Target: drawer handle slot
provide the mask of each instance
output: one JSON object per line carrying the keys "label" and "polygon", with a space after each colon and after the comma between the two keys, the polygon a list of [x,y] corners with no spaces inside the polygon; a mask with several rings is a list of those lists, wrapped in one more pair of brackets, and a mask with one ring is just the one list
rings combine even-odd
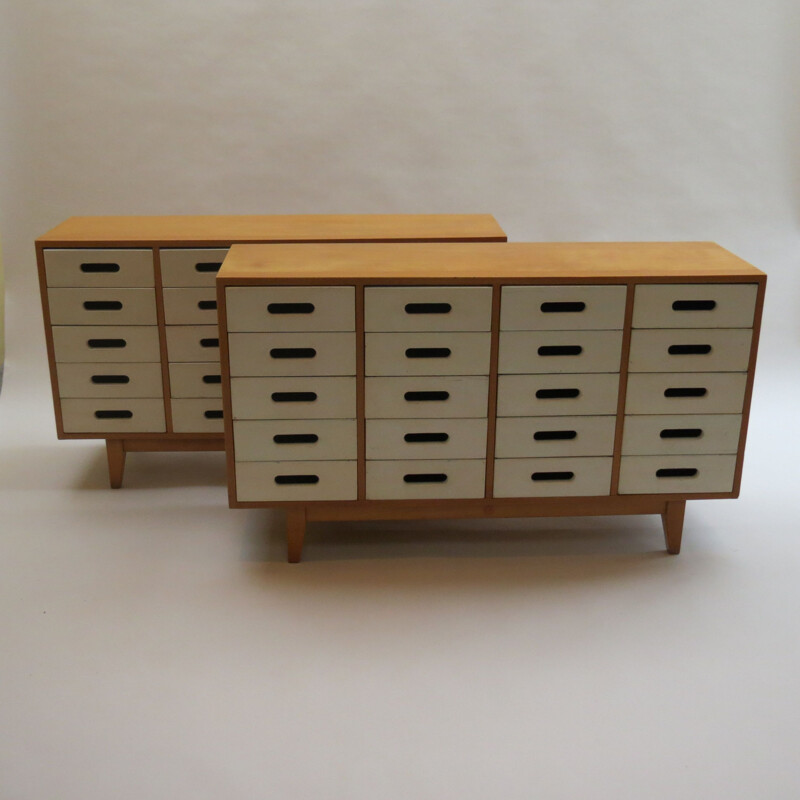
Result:
{"label": "drawer handle slot", "polygon": [[221,384],[221,375],[217,374],[211,374],[202,376],[202,382],[206,384]]}
{"label": "drawer handle slot", "polygon": [[695,477],[698,473],[698,469],[694,468],[661,468],[656,471],[656,477],[661,478],[678,478]]}
{"label": "drawer handle slot", "polygon": [[219,338],[201,338],[200,341],[200,346],[204,348],[219,348]]}
{"label": "drawer handle slot", "polygon": [[207,419],[223,419],[223,411],[220,409],[213,409],[211,410],[206,410],[204,413],[204,417]]}
{"label": "drawer handle slot", "polygon": [[699,387],[687,387],[685,388],[669,388],[664,391],[664,396],[668,398],[692,398],[703,397],[707,395],[709,391],[705,388]]}
{"label": "drawer handle slot", "polygon": [[580,389],[540,389],[536,391],[535,396],[538,399],[568,399],[577,398],[580,394]]}
{"label": "drawer handle slot", "polygon": [[92,349],[119,348],[124,348],[128,345],[125,339],[89,339],[87,342],[88,347]]}
{"label": "drawer handle slot", "polygon": [[319,483],[319,476],[312,474],[306,474],[304,475],[276,475],[274,479],[275,483],[279,485],[309,485]]}
{"label": "drawer handle slot", "polygon": [[544,313],[576,313],[584,311],[586,307],[586,302],[543,302],[540,307],[540,310]]}
{"label": "drawer handle slot", "polygon": [[445,433],[426,432],[422,433],[407,433],[404,437],[404,441],[410,443],[420,443],[447,442],[449,439],[449,434]]}
{"label": "drawer handle slot", "polygon": [[222,265],[222,262],[199,262],[195,264],[195,270],[199,273],[214,273],[218,272]]}
{"label": "drawer handle slot", "polygon": [[129,410],[98,410],[94,412],[94,416],[98,419],[129,419],[133,417],[133,412]]}
{"label": "drawer handle slot", "polygon": [[199,310],[217,310],[217,300],[202,300],[197,303]]}
{"label": "drawer handle slot", "polygon": [[408,358],[445,358],[451,355],[451,348],[443,348],[429,347],[427,348],[407,348],[404,355]]}
{"label": "drawer handle slot", "polygon": [[533,439],[537,441],[570,440],[573,440],[577,438],[577,432],[573,430],[554,430],[550,431],[538,431],[533,434]]}
{"label": "drawer handle slot", "polygon": [[424,483],[443,483],[447,481],[448,476],[444,473],[412,473],[404,475],[403,479],[405,483],[413,484]]}
{"label": "drawer handle slot", "polygon": [[100,374],[91,376],[91,383],[100,385],[107,384],[126,384],[130,383],[130,377],[126,375],[106,375]]}
{"label": "drawer handle slot", "polygon": [[699,428],[689,428],[681,429],[678,428],[674,429],[663,429],[660,433],[660,438],[665,439],[692,438],[701,438],[703,434],[703,430]]}
{"label": "drawer handle slot", "polygon": [[315,357],[317,353],[316,349],[312,348],[274,348],[270,350],[270,357],[276,359],[290,359],[299,358],[306,359]]}
{"label": "drawer handle slot", "polygon": [[305,444],[318,442],[319,438],[317,434],[277,434],[273,436],[273,442],[277,444]]}
{"label": "drawer handle slot", "polygon": [[118,301],[85,301],[83,304],[84,309],[88,311],[115,311],[122,310],[123,306],[122,302]]}
{"label": "drawer handle slot", "polygon": [[705,344],[689,344],[685,345],[672,345],[668,347],[668,355],[706,355],[710,353],[712,349],[711,345]]}
{"label": "drawer handle slot", "polygon": [[271,396],[272,402],[312,402],[317,400],[317,393],[313,392],[274,392]]}
{"label": "drawer handle slot", "polygon": [[582,346],[575,346],[558,345],[554,346],[542,346],[538,348],[538,356],[577,356],[581,354],[583,350]]}
{"label": "drawer handle slot", "polygon": [[566,481],[574,479],[574,472],[570,471],[553,471],[551,472],[533,472],[530,479],[535,482],[544,481]]}
{"label": "drawer handle slot", "polygon": [[709,311],[715,309],[717,303],[713,300],[679,300],[672,303],[672,309],[678,311]]}
{"label": "drawer handle slot", "polygon": [[268,313],[276,315],[281,314],[309,314],[314,312],[315,306],[313,303],[303,302],[297,303],[269,303],[267,307]]}
{"label": "drawer handle slot", "polygon": [[84,273],[116,273],[120,272],[120,265],[116,263],[82,263],[80,266],[80,271]]}
{"label": "drawer handle slot", "polygon": [[404,399],[409,402],[432,401],[445,401],[449,399],[450,393],[446,391],[409,391],[404,394]]}
{"label": "drawer handle slot", "polygon": [[405,312],[408,314],[445,314],[451,312],[452,308],[451,304],[447,303],[421,302],[423,303],[409,303],[405,305]]}

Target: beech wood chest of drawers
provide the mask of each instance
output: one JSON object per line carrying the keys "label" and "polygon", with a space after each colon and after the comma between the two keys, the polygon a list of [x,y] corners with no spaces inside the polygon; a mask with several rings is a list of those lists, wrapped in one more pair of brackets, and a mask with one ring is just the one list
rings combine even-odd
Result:
{"label": "beech wood chest of drawers", "polygon": [[730,498],[738,496],[766,277],[763,273],[713,243],[525,244],[466,243],[462,244],[319,244],[302,247],[235,245],[217,276],[230,506],[286,508],[291,561],[300,559],[307,520],[661,513],[669,552],[679,552],[686,498]]}

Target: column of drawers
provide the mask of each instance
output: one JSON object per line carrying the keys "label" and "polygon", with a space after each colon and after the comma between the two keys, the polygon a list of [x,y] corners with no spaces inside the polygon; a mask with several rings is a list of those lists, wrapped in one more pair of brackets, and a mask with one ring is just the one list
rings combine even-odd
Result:
{"label": "column of drawers", "polygon": [[286,501],[353,500],[357,499],[356,346],[355,323],[355,289],[351,286],[267,287],[227,287],[226,298],[236,492],[237,501]]}
{"label": "column of drawers", "polygon": [[488,394],[491,344],[492,288],[487,286],[435,286],[427,287],[365,287],[365,400],[366,434],[366,499],[482,498],[485,494]]}
{"label": "column of drawers", "polygon": [[626,286],[506,286],[502,288],[494,478],[494,497],[596,496],[609,495],[615,434],[621,352],[627,291]]}
{"label": "column of drawers", "polygon": [[64,432],[72,433],[160,433],[166,431],[156,306],[153,254],[151,249],[54,249],[43,250],[49,310]]}
{"label": "column of drawers", "polygon": [[619,489],[620,494],[659,493],[708,493],[733,491],[757,293],[757,284],[707,284],[637,285],[635,293]]}

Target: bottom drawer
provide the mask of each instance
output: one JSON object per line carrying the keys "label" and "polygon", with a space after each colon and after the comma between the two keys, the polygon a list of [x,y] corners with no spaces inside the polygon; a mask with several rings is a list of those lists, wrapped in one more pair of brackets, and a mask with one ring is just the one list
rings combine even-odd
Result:
{"label": "bottom drawer", "polygon": [[671,455],[669,456],[623,456],[621,460],[619,487],[619,494],[644,494],[673,493],[678,494],[732,492],[736,466],[736,455]]}
{"label": "bottom drawer", "polygon": [[276,501],[318,501],[355,500],[357,496],[357,478],[356,461],[284,461],[280,462],[237,462],[235,466],[237,500],[243,502]]}
{"label": "bottom drawer", "polygon": [[366,499],[434,499],[457,498],[482,498],[485,494],[485,460],[481,459],[464,460],[422,460],[366,461]]}
{"label": "bottom drawer", "polygon": [[609,495],[612,469],[612,457],[548,458],[495,459],[494,485],[493,497],[545,497]]}
{"label": "bottom drawer", "polygon": [[161,433],[166,432],[164,404],[163,399],[141,399],[108,398],[104,399],[61,399],[63,431],[67,433]]}
{"label": "bottom drawer", "polygon": [[177,433],[224,433],[222,399],[177,399],[173,398],[171,402],[173,431]]}

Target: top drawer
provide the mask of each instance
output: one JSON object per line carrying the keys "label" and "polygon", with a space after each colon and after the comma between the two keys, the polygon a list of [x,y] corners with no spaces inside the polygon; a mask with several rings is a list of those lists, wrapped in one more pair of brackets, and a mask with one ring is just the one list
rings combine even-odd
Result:
{"label": "top drawer", "polygon": [[365,330],[379,332],[412,331],[487,331],[491,330],[492,287],[433,286],[429,287],[370,287],[365,289]]}
{"label": "top drawer", "polygon": [[154,275],[152,250],[146,249],[45,249],[43,253],[47,286],[52,287],[119,287],[134,288],[154,286]]}
{"label": "top drawer", "polygon": [[500,330],[601,330],[606,329],[621,330],[624,326],[627,286],[576,285],[572,286],[506,286],[502,288]]}
{"label": "top drawer", "polygon": [[227,330],[231,332],[256,332],[355,331],[355,288],[351,286],[270,286],[266,287],[228,287],[226,291]]}
{"label": "top drawer", "polygon": [[160,258],[162,281],[164,287],[214,287],[216,276],[228,251],[227,248],[217,249],[208,249],[167,248],[160,250]]}
{"label": "top drawer", "polygon": [[633,328],[732,328],[753,326],[758,284],[712,284],[684,284],[638,285],[635,290]]}

